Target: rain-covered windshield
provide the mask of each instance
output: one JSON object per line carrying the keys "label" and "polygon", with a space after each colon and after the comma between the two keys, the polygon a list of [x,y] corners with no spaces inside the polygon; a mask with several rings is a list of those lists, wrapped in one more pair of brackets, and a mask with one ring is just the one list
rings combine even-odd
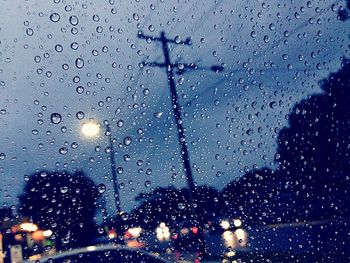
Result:
{"label": "rain-covered windshield", "polygon": [[[107,0],[86,1],[80,0],[0,0],[0,262],[35,261],[79,248],[93,251],[98,246],[114,245],[173,262],[349,262],[350,170],[350,61],[349,42],[350,0],[290,0],[286,1],[240,0],[127,0],[123,1]],[[107,251],[108,263],[119,257],[114,252]]]}

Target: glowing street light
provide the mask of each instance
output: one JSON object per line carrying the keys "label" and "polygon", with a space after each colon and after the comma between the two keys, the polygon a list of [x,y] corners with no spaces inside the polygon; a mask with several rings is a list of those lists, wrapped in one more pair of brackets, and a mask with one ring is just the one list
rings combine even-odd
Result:
{"label": "glowing street light", "polygon": [[90,121],[91,122],[83,123],[82,126],[81,132],[87,137],[96,137],[100,132],[100,125],[94,122]]}
{"label": "glowing street light", "polygon": [[[116,170],[115,153],[112,135],[111,134],[111,130],[108,121],[104,121],[105,129],[106,127],[105,133],[106,137],[107,135],[109,139],[109,150],[111,165],[112,178],[114,191],[114,196],[116,204],[116,211],[118,215],[119,215],[121,211],[120,206],[120,199],[119,194],[117,177]],[[100,132],[100,124],[95,122],[91,120],[82,124],[81,130],[82,134],[89,138],[93,138],[98,136]]]}

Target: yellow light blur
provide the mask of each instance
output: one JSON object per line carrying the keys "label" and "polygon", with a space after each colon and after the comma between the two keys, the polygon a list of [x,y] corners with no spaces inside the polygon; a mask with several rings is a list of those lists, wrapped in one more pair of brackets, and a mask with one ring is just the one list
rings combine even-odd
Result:
{"label": "yellow light blur", "polygon": [[236,255],[235,251],[230,251],[226,253],[226,256],[229,257],[234,257]]}
{"label": "yellow light blur", "polygon": [[157,239],[160,241],[168,241],[170,238],[170,231],[169,227],[167,227],[165,223],[161,223],[159,226],[158,228],[157,226],[156,233]]}
{"label": "yellow light blur", "polygon": [[109,239],[113,239],[117,237],[118,236],[114,233],[109,233],[108,236]]}
{"label": "yellow light blur", "polygon": [[94,251],[98,248],[95,246],[89,246],[85,249],[87,249],[87,251]]}
{"label": "yellow light blur", "polygon": [[33,255],[28,258],[30,261],[35,261],[39,260],[42,256],[39,254],[35,254],[37,255]]}
{"label": "yellow light blur", "polygon": [[239,242],[240,246],[246,246],[248,240],[248,236],[246,231],[242,229],[237,229],[235,232],[236,237]]}
{"label": "yellow light blur", "polygon": [[142,228],[140,227],[135,227],[133,228],[129,228],[128,231],[131,235],[135,238],[139,237],[142,231]]}
{"label": "yellow light blur", "polygon": [[94,122],[90,121],[91,122],[84,123],[82,124],[82,128],[81,130],[84,136],[85,135],[87,137],[95,137],[99,134],[100,130],[100,125]]}
{"label": "yellow light blur", "polygon": [[26,223],[22,223],[20,226],[21,230],[29,232],[33,232],[38,230],[38,226],[32,223],[28,223],[30,222]]}
{"label": "yellow light blur", "polygon": [[237,241],[233,232],[231,231],[226,230],[222,235],[222,237],[224,241],[226,247],[230,247],[232,248],[236,247],[236,243]]}
{"label": "yellow light blur", "polygon": [[242,225],[242,221],[239,219],[235,219],[233,222],[235,227],[241,227]]}
{"label": "yellow light blur", "polygon": [[50,230],[47,230],[43,231],[44,238],[45,237],[49,237],[54,233]]}
{"label": "yellow light blur", "polygon": [[222,220],[220,224],[223,229],[226,230],[230,228],[230,224],[229,221],[225,220]]}

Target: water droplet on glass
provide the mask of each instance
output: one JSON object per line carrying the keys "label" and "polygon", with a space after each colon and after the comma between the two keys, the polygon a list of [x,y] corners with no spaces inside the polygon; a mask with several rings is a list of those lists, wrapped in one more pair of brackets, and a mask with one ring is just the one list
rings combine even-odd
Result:
{"label": "water droplet on glass", "polygon": [[67,154],[68,152],[68,148],[64,147],[62,147],[59,149],[59,153],[63,155]]}
{"label": "water droplet on glass", "polygon": [[181,210],[185,209],[185,204],[183,203],[179,203],[178,206],[179,209]]}
{"label": "water droplet on glass", "polygon": [[72,6],[70,5],[66,5],[65,7],[65,11],[69,12],[72,11]]}
{"label": "water droplet on glass", "polygon": [[116,170],[118,174],[122,174],[124,169],[122,168],[124,167],[118,167]]}
{"label": "water droplet on glass", "polygon": [[71,47],[73,50],[77,50],[79,48],[79,44],[77,42],[73,42],[72,44],[71,42]]}
{"label": "water droplet on glass", "polygon": [[124,140],[124,145],[129,146],[132,142],[132,138],[130,137],[125,137]]}
{"label": "water droplet on glass", "polygon": [[80,111],[76,113],[76,115],[77,119],[82,120],[83,119],[85,115],[84,112]]}
{"label": "water droplet on glass", "polygon": [[147,188],[151,186],[151,182],[147,180],[146,182],[145,180],[145,187],[147,187]]}
{"label": "water droplet on glass", "polygon": [[32,28],[28,28],[26,29],[26,33],[28,36],[32,36],[34,33],[33,29]]}
{"label": "water droplet on glass", "polygon": [[133,14],[133,19],[136,21],[140,20],[139,19],[139,15],[136,13]]}
{"label": "water droplet on glass", "polygon": [[175,39],[175,43],[179,44],[181,42],[181,38],[178,36],[176,36]]}
{"label": "water droplet on glass", "polygon": [[62,116],[58,113],[52,113],[51,116],[51,122],[54,124],[59,124],[61,122],[62,118]]}
{"label": "water droplet on glass", "polygon": [[64,187],[60,187],[60,192],[64,194],[68,192],[68,187],[66,186],[62,186]]}
{"label": "water droplet on glass", "polygon": [[155,114],[154,112],[154,117],[158,118],[162,118],[161,117],[163,114],[163,112],[156,112]]}
{"label": "water droplet on glass", "polygon": [[58,13],[54,13],[50,15],[50,20],[53,22],[58,22],[60,19],[60,15]]}
{"label": "water droplet on glass", "polygon": [[124,212],[122,212],[120,216],[121,216],[122,220],[124,221],[128,220],[130,216],[129,215],[128,213]]}
{"label": "water droplet on glass", "polygon": [[76,91],[78,94],[82,94],[84,91],[84,87],[80,86],[79,85],[76,89]]}
{"label": "water droplet on glass", "polygon": [[103,31],[103,27],[99,26],[96,28],[96,32],[98,33],[102,33]]}
{"label": "water droplet on glass", "polygon": [[268,35],[265,35],[264,38],[264,42],[267,43],[268,43],[270,39]]}
{"label": "water droplet on glass", "polygon": [[75,62],[76,67],[79,68],[83,68],[84,64],[84,60],[80,58],[77,58]]}
{"label": "water droplet on glass", "polygon": [[73,79],[74,84],[75,83],[79,83],[80,81],[80,77],[78,76],[74,76]]}
{"label": "water droplet on glass", "polygon": [[146,96],[150,94],[150,90],[147,88],[146,87],[143,91],[143,94]]}
{"label": "water droplet on glass", "polygon": [[99,184],[97,189],[99,190],[97,191],[101,194],[105,192],[106,190],[106,186],[103,184]]}
{"label": "water droplet on glass", "polygon": [[77,16],[73,15],[71,17],[70,15],[69,22],[72,24],[70,25],[76,26],[79,22],[79,20]]}
{"label": "water droplet on glass", "polygon": [[47,253],[51,251],[53,247],[49,245],[48,245],[44,247],[44,252]]}
{"label": "water droplet on glass", "polygon": [[93,21],[98,22],[99,20],[99,16],[95,14],[94,16],[93,14]]}
{"label": "water droplet on glass", "polygon": [[117,124],[118,128],[119,126],[120,128],[124,126],[124,121],[122,120],[118,120]]}
{"label": "water droplet on glass", "polygon": [[275,109],[277,106],[277,102],[274,101],[269,104],[269,105],[271,109]]}
{"label": "water droplet on glass", "polygon": [[71,145],[71,148],[74,149],[78,148],[78,144],[75,142],[74,141]]}
{"label": "water droplet on glass", "polygon": [[68,244],[70,241],[70,232],[68,232],[66,236],[64,236],[61,240],[63,244]]}
{"label": "water droplet on glass", "polygon": [[34,60],[36,63],[40,63],[41,59],[41,57],[40,56],[36,56],[35,55]]}
{"label": "water droplet on glass", "polygon": [[63,50],[63,46],[59,44],[58,43],[55,47],[55,50],[58,52],[62,52]]}

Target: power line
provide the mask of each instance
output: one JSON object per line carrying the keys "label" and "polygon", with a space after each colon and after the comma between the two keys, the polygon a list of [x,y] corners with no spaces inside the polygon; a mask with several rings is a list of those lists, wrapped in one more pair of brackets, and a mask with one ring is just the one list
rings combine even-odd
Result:
{"label": "power line", "polygon": [[[321,16],[322,15],[334,5],[339,3],[343,1],[344,0],[338,0],[333,3],[329,5],[319,13],[314,16],[310,18],[293,29],[289,35],[289,36],[293,35],[300,30],[308,25],[309,25],[309,20],[311,19],[315,19]],[[317,71],[314,69],[266,69],[262,68],[264,69],[253,69],[256,71],[262,71],[260,70],[269,71],[282,71],[286,72],[297,71],[306,71],[304,70],[313,71]],[[264,55],[265,55],[267,51],[274,47],[276,44],[275,44],[268,47],[259,54],[253,58],[259,58]],[[210,86],[202,92],[201,91],[200,96],[204,95],[205,94],[210,90],[212,90],[213,86]],[[219,81],[214,84],[214,88],[215,87],[222,83],[226,81],[227,77],[221,81]],[[277,42],[277,45],[281,43],[285,37],[281,37]],[[235,69],[237,70],[232,70],[236,72],[242,71],[246,71],[248,69]],[[193,103],[193,101],[197,98],[194,98],[188,102],[189,104]]]}
{"label": "power line", "polygon": [[[295,34],[296,33],[303,28],[309,25],[309,21],[312,19],[315,19],[321,16],[322,15],[331,8],[332,8],[332,6],[339,3],[343,1],[344,0],[338,0],[329,5],[324,9],[320,12],[314,16],[308,19],[293,29],[288,36],[288,37]],[[277,46],[287,37],[281,37],[275,44],[268,47],[255,57],[256,58],[258,58],[266,54],[266,52],[277,45]]]}

